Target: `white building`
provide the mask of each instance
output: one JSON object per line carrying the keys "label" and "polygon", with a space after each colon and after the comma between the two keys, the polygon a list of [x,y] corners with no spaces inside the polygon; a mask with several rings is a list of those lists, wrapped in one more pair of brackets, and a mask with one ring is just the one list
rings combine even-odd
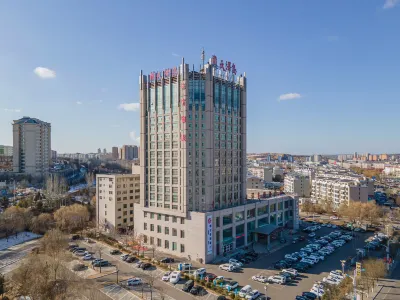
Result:
{"label": "white building", "polygon": [[400,166],[398,165],[394,166],[388,166],[384,168],[383,172],[387,175],[396,177],[400,177]]}
{"label": "white building", "polygon": [[119,228],[124,228],[133,226],[134,222],[134,204],[140,201],[140,174],[98,174],[96,177],[96,214],[98,227],[102,227],[101,229],[111,230]]}
{"label": "white building", "polygon": [[318,203],[323,204],[328,202],[332,204],[335,209],[339,207],[343,203],[349,205],[350,201],[368,202],[368,185],[357,180],[332,178],[333,177],[318,177],[312,181],[312,188],[311,195],[312,201]]}
{"label": "white building", "polygon": [[13,156],[13,147],[11,146],[0,145],[0,156]]}
{"label": "white building", "polygon": [[276,166],[274,167],[273,168],[273,177],[278,176],[278,175],[282,177],[280,178],[283,178],[284,170],[281,168],[277,166]]}
{"label": "white building", "polygon": [[247,176],[246,188],[249,189],[264,189],[265,187],[264,180],[258,177],[254,176]]}
{"label": "white building", "polygon": [[27,173],[33,175],[42,175],[48,172],[51,159],[51,124],[42,121],[38,119],[27,117],[23,117],[22,119],[14,120],[13,127],[13,171],[17,173]]}
{"label": "white building", "polygon": [[262,179],[266,182],[272,182],[273,175],[272,167],[252,167],[248,168],[248,171],[253,174],[253,175]]}
{"label": "white building", "polygon": [[296,194],[301,197],[310,197],[311,195],[311,182],[310,177],[302,174],[292,173],[285,175],[284,182],[284,191],[285,193]]}

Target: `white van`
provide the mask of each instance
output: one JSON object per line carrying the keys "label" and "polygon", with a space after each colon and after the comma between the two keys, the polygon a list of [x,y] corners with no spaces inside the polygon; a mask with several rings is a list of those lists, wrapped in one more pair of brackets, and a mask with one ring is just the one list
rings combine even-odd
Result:
{"label": "white van", "polygon": [[247,285],[243,287],[239,292],[239,296],[243,298],[250,292],[252,291],[252,287],[249,285]]}
{"label": "white van", "polygon": [[179,271],[175,271],[170,274],[170,279],[169,281],[173,284],[174,284],[178,283],[181,278],[180,277],[180,273]]}
{"label": "white van", "polygon": [[313,261],[314,263],[315,264],[319,262],[319,258],[318,258],[314,256],[311,256],[307,257],[307,259]]}

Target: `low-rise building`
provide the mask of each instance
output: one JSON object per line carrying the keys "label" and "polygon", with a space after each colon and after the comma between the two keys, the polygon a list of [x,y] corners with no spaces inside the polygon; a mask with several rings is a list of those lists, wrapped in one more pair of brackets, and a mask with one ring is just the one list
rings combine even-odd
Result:
{"label": "low-rise building", "polygon": [[211,262],[218,256],[236,249],[245,247],[256,242],[267,245],[275,231],[285,228],[299,229],[298,197],[287,195],[280,196],[257,200],[247,200],[244,205],[204,212],[190,211],[181,217],[169,215],[167,211],[159,213],[147,211],[135,216],[135,229],[142,233],[146,245],[154,245],[159,251],[205,263]]}
{"label": "low-rise building", "polygon": [[284,189],[285,193],[297,194],[298,196],[303,197],[310,197],[311,195],[311,184],[310,177],[302,174],[294,173],[290,173],[285,176],[284,183]]}
{"label": "low-rise building", "polygon": [[272,182],[273,174],[272,167],[251,167],[247,169],[249,170],[248,171],[255,176],[261,178],[266,182]]}
{"label": "low-rise building", "polygon": [[96,214],[98,227],[109,231],[120,228],[132,227],[134,223],[134,204],[139,203],[140,197],[140,174],[98,174],[96,177]]}
{"label": "low-rise building", "polygon": [[261,189],[265,187],[264,180],[258,177],[254,176],[249,176],[247,177],[246,188],[249,189]]}

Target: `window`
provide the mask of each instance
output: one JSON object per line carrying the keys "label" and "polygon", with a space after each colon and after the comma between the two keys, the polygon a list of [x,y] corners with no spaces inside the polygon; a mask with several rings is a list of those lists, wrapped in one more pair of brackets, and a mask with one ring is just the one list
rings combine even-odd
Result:
{"label": "window", "polygon": [[240,212],[236,212],[235,214],[235,218],[236,222],[244,220],[244,212],[242,211]]}
{"label": "window", "polygon": [[255,217],[255,208],[248,210],[247,213],[247,218],[251,218]]}
{"label": "window", "polygon": [[176,242],[172,242],[172,250],[175,251],[177,250],[177,243]]}
{"label": "window", "polygon": [[133,207],[133,203],[130,203],[130,207]]}
{"label": "window", "polygon": [[127,204],[123,204],[123,208],[127,208]]}
{"label": "window", "polygon": [[268,206],[266,206],[258,208],[257,215],[259,216],[267,213]]}
{"label": "window", "polygon": [[217,228],[220,227],[220,217],[216,217],[216,226]]}
{"label": "window", "polygon": [[162,243],[161,239],[157,238],[157,246],[160,247],[161,247]]}
{"label": "window", "polygon": [[177,229],[173,228],[172,231],[172,236],[177,236]]}
{"label": "window", "polygon": [[154,224],[150,224],[150,231],[154,231]]}
{"label": "window", "polygon": [[180,252],[183,253],[185,252],[185,248],[184,244],[181,244],[180,247]]}
{"label": "window", "polygon": [[118,211],[121,211],[121,208],[118,208]]}
{"label": "window", "polygon": [[172,221],[173,223],[177,223],[177,217],[173,216]]}
{"label": "window", "polygon": [[224,215],[223,218],[223,226],[227,225],[232,223],[232,214],[228,214],[230,215]]}
{"label": "window", "polygon": [[183,238],[185,237],[184,230],[181,230],[180,233],[180,237]]}
{"label": "window", "polygon": [[144,212],[144,218],[147,218],[147,214],[148,216],[147,212]]}
{"label": "window", "polygon": [[133,210],[130,210],[130,214],[133,214]]}
{"label": "window", "polygon": [[150,213],[150,218],[153,219],[154,219],[154,213]]}
{"label": "window", "polygon": [[147,230],[147,223],[144,223],[144,230]]}
{"label": "window", "polygon": [[169,235],[169,227],[165,227],[165,234],[168,235]]}
{"label": "window", "polygon": [[184,224],[185,223],[185,219],[183,218],[181,218],[181,224]]}
{"label": "window", "polygon": [[168,222],[169,220],[169,216],[167,215],[165,215],[165,221]]}
{"label": "window", "polygon": [[150,244],[153,245],[154,245],[154,237],[150,237]]}
{"label": "window", "polygon": [[147,245],[148,239],[147,235],[144,235],[143,238],[144,243],[146,243]]}
{"label": "window", "polygon": [[161,220],[161,214],[157,214],[157,220]]}
{"label": "window", "polygon": [[169,241],[167,240],[165,240],[165,244],[164,245],[165,249],[169,249]]}

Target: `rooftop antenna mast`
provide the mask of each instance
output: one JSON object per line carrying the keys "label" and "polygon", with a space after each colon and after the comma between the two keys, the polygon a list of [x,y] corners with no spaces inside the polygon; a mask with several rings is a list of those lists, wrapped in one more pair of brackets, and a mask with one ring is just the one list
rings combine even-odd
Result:
{"label": "rooftop antenna mast", "polygon": [[205,57],[205,51],[203,46],[201,54],[202,66],[204,72]]}

